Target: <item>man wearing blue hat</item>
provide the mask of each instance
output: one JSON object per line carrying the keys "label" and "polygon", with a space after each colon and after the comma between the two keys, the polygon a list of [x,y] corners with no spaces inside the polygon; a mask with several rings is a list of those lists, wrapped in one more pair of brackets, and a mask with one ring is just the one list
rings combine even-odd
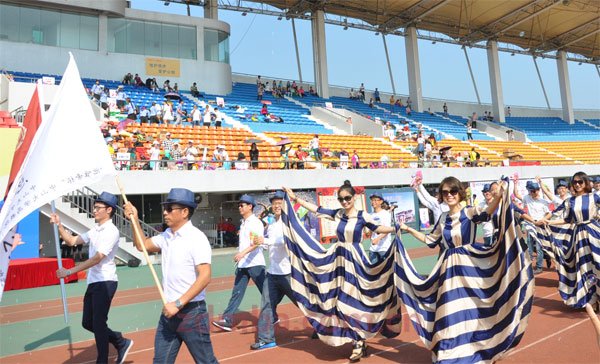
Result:
{"label": "man wearing blue hat", "polygon": [[218,321],[212,321],[214,325],[225,331],[232,331],[233,323],[233,316],[237,311],[245,293],[249,280],[252,279],[262,295],[263,286],[265,277],[265,262],[262,250],[258,245],[263,243],[264,227],[262,223],[252,211],[256,204],[252,196],[245,194],[240,197],[238,204],[238,208],[243,220],[239,232],[239,243],[238,252],[234,257],[237,267],[235,271],[235,279],[231,297],[227,307],[222,315],[222,319]]}
{"label": "man wearing blue hat", "polygon": [[117,251],[120,236],[118,228],[113,224],[112,219],[116,211],[118,199],[115,195],[103,191],[94,202],[93,212],[96,225],[86,233],[79,235],[73,235],[67,231],[61,223],[58,214],[51,214],[50,222],[57,225],[60,236],[68,246],[80,245],[85,243],[89,244],[89,259],[73,268],[69,269],[59,269],[56,273],[58,278],[64,278],[80,271],[88,270],[87,279],[88,286],[84,297],[82,325],[85,329],[94,333],[97,351],[97,363],[108,363],[109,343],[116,347],[118,355],[115,363],[122,363],[125,359],[133,344],[133,340],[124,338],[120,332],[116,332],[107,327],[108,314],[113,297],[117,289],[118,281],[114,259]]}
{"label": "man wearing blue hat", "polygon": [[[197,205],[192,191],[182,188],[172,188],[163,204],[163,220],[168,227],[162,234],[149,238],[143,236],[142,241],[135,239],[136,248],[142,252],[142,243],[148,252],[160,252],[162,269],[164,294],[167,302],[163,307],[156,332],[154,346],[154,363],[175,363],[183,340],[196,363],[217,363],[212,346],[205,297],[205,290],[211,280],[211,247],[206,235],[194,226],[190,220]],[[137,209],[129,202],[125,206],[125,215],[142,231],[139,225]]]}
{"label": "man wearing blue hat", "polygon": [[[485,211],[490,203],[494,200],[495,194],[499,187],[498,183],[494,182],[483,185],[482,192],[485,200],[480,202],[479,207],[480,211]],[[491,219],[481,223],[482,225],[484,245],[491,246],[493,240],[494,230],[495,230],[493,221]]]}
{"label": "man wearing blue hat", "polygon": [[[518,183],[515,180],[514,189],[514,194],[516,198],[522,201],[529,216],[537,221],[551,217],[550,202],[542,198],[540,192],[540,183],[529,180],[526,184],[526,187],[528,194],[524,196],[521,195],[517,187]],[[537,252],[537,256],[534,274],[542,273],[542,264],[544,259],[544,255],[541,244],[538,239],[528,236],[528,246],[530,255],[533,256],[533,246],[535,241],[535,248]],[[549,267],[551,262],[547,258],[547,266]]]}
{"label": "man wearing blue hat", "polygon": [[555,188],[555,194],[552,194],[551,190],[538,179],[540,177],[536,177],[541,188],[543,192],[547,199],[551,201],[557,207],[561,205],[566,199],[570,197],[568,187],[568,183],[564,180],[559,180]]}
{"label": "man wearing blue hat", "polygon": [[274,326],[279,320],[276,310],[277,306],[285,295],[296,305],[290,282],[291,274],[291,265],[285,245],[285,241],[283,231],[283,222],[281,218],[283,203],[285,195],[284,191],[278,190],[270,199],[271,204],[274,217],[274,221],[266,228],[266,237],[263,244],[269,247],[269,253],[270,263],[262,291],[261,306],[258,323],[257,342],[251,345],[251,350],[257,350],[269,348],[276,346]]}
{"label": "man wearing blue hat", "polygon": [[592,178],[593,186],[593,191],[595,194],[600,196],[600,176],[595,176],[597,177]]}
{"label": "man wearing blue hat", "polygon": [[[389,233],[383,233],[379,234],[373,231],[370,238],[371,240],[371,245],[369,249],[369,257],[372,264],[378,264],[382,261],[385,254],[391,245],[392,240]],[[370,196],[370,201],[374,212],[371,215],[376,224],[382,226],[391,226],[391,213],[383,208],[384,198],[380,193],[375,193]]]}

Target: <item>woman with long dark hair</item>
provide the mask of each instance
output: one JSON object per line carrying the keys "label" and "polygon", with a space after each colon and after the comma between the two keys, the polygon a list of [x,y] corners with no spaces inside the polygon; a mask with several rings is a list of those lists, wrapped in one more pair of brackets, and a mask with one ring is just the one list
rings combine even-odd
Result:
{"label": "woman with long dark hair", "polygon": [[302,248],[297,247],[302,239],[296,239],[295,244],[287,244],[297,252],[289,254],[293,266],[297,269],[296,274],[292,273],[292,283],[300,309],[308,316],[309,321],[321,339],[329,345],[338,346],[348,342],[353,342],[353,350],[349,360],[353,362],[359,361],[367,352],[366,339],[374,336],[380,331],[386,331],[386,324],[398,324],[399,320],[385,322],[391,307],[396,309],[397,301],[392,289],[380,288],[393,280],[390,253],[375,272],[368,271],[371,265],[360,244],[362,240],[365,228],[380,234],[395,233],[394,227],[378,225],[370,215],[355,207],[356,191],[348,180],[337,191],[337,199],[342,208],[329,209],[316,205],[297,197],[291,189],[282,187],[291,201],[324,218],[334,221],[337,243],[325,251],[320,246],[312,245],[312,252],[320,254],[317,259],[296,260],[298,255],[308,255],[306,247]]}
{"label": "woman with long dark hair", "polygon": [[600,346],[600,320],[593,307],[595,305],[597,310],[600,300],[600,289],[598,285],[600,277],[600,196],[593,193],[591,180],[585,172],[577,172],[572,176],[569,185],[573,195],[566,199],[561,206],[556,209],[551,220],[544,220],[550,227],[542,237],[550,246],[555,258],[559,280],[559,292],[565,304],[572,308],[585,308],[586,312],[590,318],[596,331],[598,345]]}
{"label": "woman with long dark hair", "polygon": [[258,163],[259,157],[259,150],[257,147],[257,143],[253,142],[249,151],[249,155],[251,162],[251,169],[258,169],[259,167],[259,161]]}

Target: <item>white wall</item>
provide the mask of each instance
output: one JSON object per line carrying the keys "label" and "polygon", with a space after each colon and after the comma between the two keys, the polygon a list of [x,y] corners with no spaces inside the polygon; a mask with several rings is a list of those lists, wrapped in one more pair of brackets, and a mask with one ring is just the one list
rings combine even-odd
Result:
{"label": "white wall", "polygon": [[[408,186],[417,169],[363,169],[359,170],[248,170],[244,171],[226,170],[202,171],[122,171],[118,172],[127,194],[155,194],[166,193],[173,187],[187,188],[195,192],[220,193],[233,193],[270,190],[278,189],[285,186],[295,189],[312,189],[318,187],[338,187],[347,179],[357,186],[377,187],[382,186]],[[539,166],[513,167],[459,168],[432,168],[423,170],[424,183],[438,183],[447,176],[454,176],[464,182],[471,181],[486,181],[498,179],[503,175],[508,176],[517,171],[522,178],[533,178],[538,175],[545,177],[569,177],[580,170],[590,175],[600,175],[600,164],[589,165]],[[114,193],[119,193],[114,177],[107,177],[90,188],[99,191],[108,191]]]}
{"label": "white wall", "polygon": [[[157,77],[160,86],[166,78],[145,75],[145,60],[147,56],[63,48],[23,43],[0,41],[0,66],[10,71],[16,71],[55,74],[62,75],[68,62],[70,51],[74,54],[81,76],[85,78],[95,78],[121,80],[126,73],[138,73],[144,80],[149,77]],[[126,9],[125,14],[127,18],[194,26],[197,26],[197,60],[180,59],[181,77],[169,77],[171,84],[178,83],[181,90],[188,90],[193,82],[197,82],[200,91],[216,94],[226,94],[231,92],[231,66],[225,63],[204,61],[204,29],[212,29],[230,33],[230,24],[217,20],[166,14],[130,9]],[[106,42],[106,31],[100,31],[99,50]]]}

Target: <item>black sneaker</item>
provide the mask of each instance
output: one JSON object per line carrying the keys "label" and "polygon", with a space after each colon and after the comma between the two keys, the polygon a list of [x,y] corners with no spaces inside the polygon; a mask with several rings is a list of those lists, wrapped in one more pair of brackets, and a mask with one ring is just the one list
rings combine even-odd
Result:
{"label": "black sneaker", "polygon": [[232,330],[232,325],[228,322],[225,320],[221,320],[219,321],[212,321],[213,325],[225,331],[231,332]]}
{"label": "black sneaker", "polygon": [[273,348],[277,346],[276,342],[274,342],[266,343],[262,341],[258,341],[250,346],[251,350],[260,350],[264,349]]}
{"label": "black sneaker", "polygon": [[118,349],[118,353],[115,363],[120,364],[124,362],[130,350],[134,343],[133,340],[128,339],[124,339],[125,341],[123,345]]}

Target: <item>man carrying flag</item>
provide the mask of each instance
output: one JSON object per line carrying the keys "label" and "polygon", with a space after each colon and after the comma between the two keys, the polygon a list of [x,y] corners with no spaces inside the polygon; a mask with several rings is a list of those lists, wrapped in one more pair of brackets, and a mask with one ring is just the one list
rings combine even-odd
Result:
{"label": "man carrying flag", "polygon": [[68,246],[80,245],[85,243],[89,244],[89,259],[71,269],[57,269],[57,278],[65,278],[80,271],[89,269],[87,278],[88,286],[84,298],[82,325],[85,329],[94,333],[97,351],[97,363],[108,363],[109,342],[114,345],[118,353],[116,363],[120,364],[124,361],[134,341],[124,338],[120,332],[116,332],[107,327],[108,314],[112,300],[118,285],[118,281],[114,259],[118,249],[119,237],[119,231],[112,221],[119,199],[114,195],[104,191],[95,201],[93,209],[94,218],[96,223],[95,227],[81,235],[73,236],[63,227],[57,214],[52,214],[50,222],[57,225],[60,236]]}

